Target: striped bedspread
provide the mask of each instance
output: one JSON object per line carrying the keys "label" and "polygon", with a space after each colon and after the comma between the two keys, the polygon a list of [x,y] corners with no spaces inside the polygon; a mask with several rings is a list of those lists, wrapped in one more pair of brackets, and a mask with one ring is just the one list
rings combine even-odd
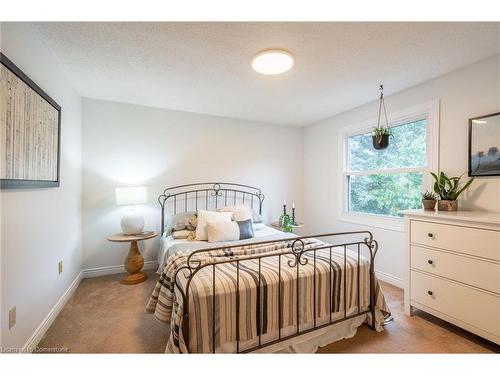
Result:
{"label": "striped bedspread", "polygon": [[[281,332],[285,338],[290,332],[295,334],[298,323],[301,330],[362,313],[369,309],[369,263],[358,251],[341,247],[313,249],[326,246],[324,242],[313,238],[304,240],[304,249],[300,261],[291,253],[292,240],[273,243],[244,245],[227,250],[213,250],[194,255],[190,262],[193,267],[199,261],[200,266],[189,285],[188,304],[189,320],[188,325],[189,337],[185,339],[182,330],[185,308],[179,286],[185,293],[190,271],[186,268],[188,253],[179,253],[169,259],[148,303],[146,310],[151,313],[160,321],[171,325],[171,333],[167,343],[166,351],[171,353],[180,352],[202,353],[213,352],[236,352],[237,348],[241,350],[258,344],[259,336],[262,343],[278,338]],[[376,318],[379,324],[389,313],[377,282],[376,289]],[[247,259],[258,254],[266,256],[259,259]],[[174,277],[178,269],[177,281],[178,287],[174,287]]]}

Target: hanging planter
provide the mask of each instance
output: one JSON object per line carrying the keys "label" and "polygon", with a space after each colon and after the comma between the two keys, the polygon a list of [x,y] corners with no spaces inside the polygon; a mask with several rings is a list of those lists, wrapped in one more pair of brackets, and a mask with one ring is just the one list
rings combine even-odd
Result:
{"label": "hanging planter", "polygon": [[376,150],[379,150],[387,148],[389,145],[389,143],[390,135],[384,135],[386,134],[378,136],[376,135],[374,135],[372,136],[373,146]]}
{"label": "hanging planter", "polygon": [[[376,150],[381,150],[387,148],[389,145],[389,140],[393,137],[392,132],[389,126],[385,105],[384,97],[383,92],[383,85],[380,85],[380,96],[379,101],[378,120],[377,125],[374,129],[372,136],[372,140],[373,146]],[[386,124],[385,126],[381,125],[381,122],[380,122],[382,110],[383,110]]]}

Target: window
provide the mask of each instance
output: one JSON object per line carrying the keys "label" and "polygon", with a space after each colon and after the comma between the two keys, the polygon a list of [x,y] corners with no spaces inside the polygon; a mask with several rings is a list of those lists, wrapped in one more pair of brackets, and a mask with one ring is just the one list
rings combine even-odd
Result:
{"label": "window", "polygon": [[374,150],[371,133],[375,122],[369,122],[361,126],[343,129],[343,179],[341,219],[382,227],[389,226],[393,229],[402,230],[400,210],[421,208],[421,192],[431,185],[428,171],[436,169],[435,158],[437,132],[435,103],[399,113],[396,121],[391,121],[390,125],[394,136],[390,141],[389,147],[383,150]]}
{"label": "window", "polygon": [[405,209],[420,208],[420,193],[423,187],[423,177],[427,168],[426,147],[426,136],[427,120],[423,119],[392,127],[393,137],[388,148],[383,150],[375,150],[372,145],[372,137],[370,133],[348,137],[348,156],[349,166],[347,174],[348,184],[348,211],[394,216],[398,216],[400,210]]}

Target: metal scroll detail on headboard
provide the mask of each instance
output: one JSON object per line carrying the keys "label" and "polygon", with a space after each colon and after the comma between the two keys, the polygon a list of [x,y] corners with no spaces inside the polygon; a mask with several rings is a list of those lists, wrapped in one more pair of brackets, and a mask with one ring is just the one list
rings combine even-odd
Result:
{"label": "metal scroll detail on headboard", "polygon": [[158,198],[158,201],[161,207],[161,233],[163,236],[165,221],[165,213],[168,202],[172,202],[172,209],[171,213],[175,214],[192,210],[196,211],[200,208],[208,209],[213,208],[217,209],[219,206],[223,206],[240,204],[247,205],[262,215],[262,206],[264,199],[261,189],[247,185],[231,183],[211,182],[207,183],[195,183],[176,186],[166,188]]}

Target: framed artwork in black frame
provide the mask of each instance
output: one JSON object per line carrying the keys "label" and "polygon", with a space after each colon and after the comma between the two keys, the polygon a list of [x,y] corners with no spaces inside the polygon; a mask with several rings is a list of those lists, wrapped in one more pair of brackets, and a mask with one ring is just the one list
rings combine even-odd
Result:
{"label": "framed artwork in black frame", "polygon": [[56,187],[60,185],[61,114],[61,107],[44,91],[3,54],[0,52],[0,97],[2,101],[0,107],[0,189],[31,188]]}
{"label": "framed artwork in black frame", "polygon": [[477,117],[469,119],[469,154],[468,175],[472,177],[477,177],[500,176],[500,112]]}

